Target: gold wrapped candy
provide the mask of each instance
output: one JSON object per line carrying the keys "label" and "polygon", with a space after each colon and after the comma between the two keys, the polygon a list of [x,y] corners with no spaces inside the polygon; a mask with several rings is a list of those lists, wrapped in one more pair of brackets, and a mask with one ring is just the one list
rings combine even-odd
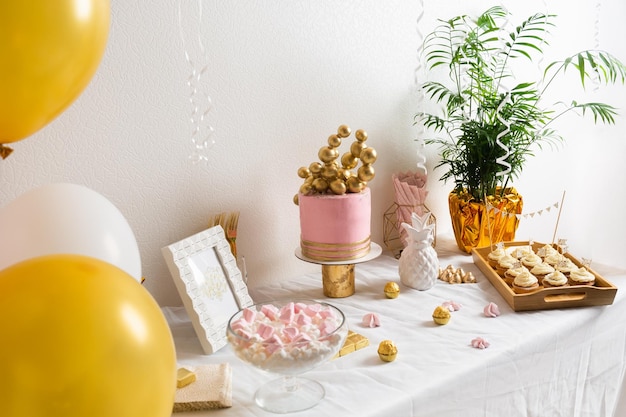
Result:
{"label": "gold wrapped candy", "polygon": [[432,315],[433,320],[436,324],[440,325],[444,325],[448,323],[451,317],[450,310],[441,306],[437,306],[434,311]]}
{"label": "gold wrapped candy", "polygon": [[395,282],[389,282],[385,285],[384,289],[384,293],[387,298],[393,299],[397,298],[400,292],[400,288],[398,284]]}
{"label": "gold wrapped candy", "polygon": [[384,340],[379,344],[378,353],[381,360],[387,362],[391,362],[395,360],[397,356],[398,350],[394,342],[390,340]]}
{"label": "gold wrapped candy", "polygon": [[368,338],[351,330],[349,330],[345,343],[335,357],[345,356],[356,351],[364,348],[369,346],[369,340]]}
{"label": "gold wrapped candy", "polygon": [[[366,146],[368,135],[364,130],[360,129],[355,132],[355,140],[350,147],[350,151],[340,156],[338,149],[342,143],[342,139],[347,138],[351,133],[351,129],[346,125],[339,125],[337,133],[329,136],[327,141],[328,145],[321,147],[318,151],[318,157],[321,162],[313,162],[308,167],[299,167],[298,176],[304,179],[304,183],[300,186],[299,193],[304,195],[317,194],[329,194],[342,195],[346,193],[360,193],[375,176],[375,171],[373,165],[377,158],[376,149]],[[299,204],[298,193],[293,198],[295,205]],[[351,171],[357,167],[360,160],[362,164],[355,172]]]}

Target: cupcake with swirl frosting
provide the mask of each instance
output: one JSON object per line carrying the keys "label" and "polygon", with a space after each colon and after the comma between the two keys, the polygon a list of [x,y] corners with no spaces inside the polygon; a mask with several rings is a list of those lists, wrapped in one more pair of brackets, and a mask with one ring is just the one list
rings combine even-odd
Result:
{"label": "cupcake with swirl frosting", "polygon": [[571,271],[569,275],[569,279],[570,285],[594,285],[596,277],[584,267],[581,267]]}
{"label": "cupcake with swirl frosting", "polygon": [[555,270],[555,271],[545,276],[542,281],[544,288],[559,288],[569,286],[568,282],[568,278],[561,272]]}
{"label": "cupcake with swirl frosting", "polygon": [[530,273],[531,272],[527,270],[519,273],[514,279],[512,287],[514,292],[518,294],[525,294],[530,293],[536,291],[540,288],[538,280],[535,276]]}
{"label": "cupcake with swirl frosting", "polygon": [[554,267],[544,262],[541,263],[536,265],[530,269],[530,272],[537,277],[538,280],[540,281],[547,275],[555,271]]}

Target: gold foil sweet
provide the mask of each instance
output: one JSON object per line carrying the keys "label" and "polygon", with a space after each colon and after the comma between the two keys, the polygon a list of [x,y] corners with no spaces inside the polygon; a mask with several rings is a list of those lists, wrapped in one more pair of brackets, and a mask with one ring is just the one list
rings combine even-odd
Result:
{"label": "gold foil sweet", "polygon": [[400,288],[398,284],[395,282],[387,282],[383,290],[385,295],[388,298],[393,299],[397,298],[400,292]]}
{"label": "gold foil sweet", "polygon": [[362,349],[366,347],[370,344],[368,339],[364,336],[353,331],[349,330],[345,343],[335,357],[335,358],[345,356],[358,350]]}
{"label": "gold foil sweet", "polygon": [[379,343],[378,352],[379,358],[383,361],[387,362],[391,362],[395,360],[397,356],[398,351],[397,347],[393,341],[389,340],[384,340]]}
{"label": "gold foil sweet", "polygon": [[[522,213],[523,202],[522,198],[513,187],[506,189],[502,196],[487,196],[487,204],[475,201],[466,193],[457,194],[453,192],[449,194],[449,208],[454,232],[458,247],[469,254],[472,248],[489,246],[492,242],[513,241],[519,222],[518,215]],[[495,194],[500,194],[498,189]]]}

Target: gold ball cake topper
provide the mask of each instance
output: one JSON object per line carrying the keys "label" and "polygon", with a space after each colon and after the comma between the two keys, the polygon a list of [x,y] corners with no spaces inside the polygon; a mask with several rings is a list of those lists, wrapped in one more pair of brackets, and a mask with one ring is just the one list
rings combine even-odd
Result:
{"label": "gold ball cake topper", "polygon": [[[364,130],[360,129],[355,132],[355,140],[350,147],[350,151],[345,153],[340,157],[338,148],[341,146],[342,140],[350,136],[352,130],[346,125],[339,125],[336,134],[329,135],[327,145],[319,149],[318,157],[321,162],[313,162],[307,167],[300,167],[297,175],[305,180],[298,191],[304,195],[319,194],[329,194],[342,195],[346,193],[357,193],[362,191],[375,176],[373,165],[377,158],[377,154],[375,149],[366,145],[368,135]],[[294,203],[298,205],[298,193],[294,197]],[[358,165],[360,160],[361,166],[354,172]]]}

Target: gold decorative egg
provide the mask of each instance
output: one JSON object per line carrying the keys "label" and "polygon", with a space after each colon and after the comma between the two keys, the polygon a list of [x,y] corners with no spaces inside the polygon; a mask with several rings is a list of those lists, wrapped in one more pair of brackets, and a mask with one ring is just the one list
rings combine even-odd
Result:
{"label": "gold decorative egg", "polygon": [[367,140],[368,136],[367,132],[362,129],[360,129],[355,132],[355,138],[360,142],[364,142]]}
{"label": "gold decorative egg", "polygon": [[319,174],[321,170],[323,165],[319,162],[314,162],[309,165],[309,171],[313,174]]}
{"label": "gold decorative egg", "polygon": [[368,146],[361,142],[356,141],[351,144],[350,149],[351,154],[356,158],[360,158],[361,152]]}
{"label": "gold decorative egg", "polygon": [[336,149],[326,146],[323,147],[319,149],[318,156],[319,158],[322,162],[327,163],[331,162],[337,158],[338,156],[338,152]]}
{"label": "gold decorative egg", "polygon": [[349,136],[351,132],[351,130],[347,125],[343,124],[338,127],[337,134],[340,138],[345,138]]}
{"label": "gold decorative egg", "polygon": [[342,155],[341,159],[341,163],[344,168],[348,169],[352,169],[356,167],[358,163],[358,158],[353,155],[352,153],[348,152],[347,152]]}
{"label": "gold decorative egg", "polygon": [[334,135],[330,135],[328,139],[328,145],[331,147],[336,148],[340,146],[342,142],[341,138],[336,134],[332,134]]}
{"label": "gold decorative egg", "polygon": [[311,174],[309,169],[305,167],[300,167],[298,170],[298,176],[301,178],[306,178]]}
{"label": "gold decorative egg", "polygon": [[367,165],[363,165],[358,169],[357,174],[357,176],[361,181],[366,182],[372,181],[375,175],[375,171],[372,165],[370,164],[365,164]]}
{"label": "gold decorative egg", "polygon": [[372,164],[376,161],[377,157],[377,153],[375,149],[371,147],[364,148],[360,155],[360,158],[364,165],[365,164]]}
{"label": "gold decorative egg", "polygon": [[387,282],[384,288],[384,293],[387,298],[393,299],[397,298],[400,292],[400,288],[398,284],[396,282],[390,281],[391,282]]}
{"label": "gold decorative egg", "polygon": [[347,187],[343,180],[337,178],[331,182],[329,186],[332,192],[337,195],[342,195],[346,193],[347,191]]}

